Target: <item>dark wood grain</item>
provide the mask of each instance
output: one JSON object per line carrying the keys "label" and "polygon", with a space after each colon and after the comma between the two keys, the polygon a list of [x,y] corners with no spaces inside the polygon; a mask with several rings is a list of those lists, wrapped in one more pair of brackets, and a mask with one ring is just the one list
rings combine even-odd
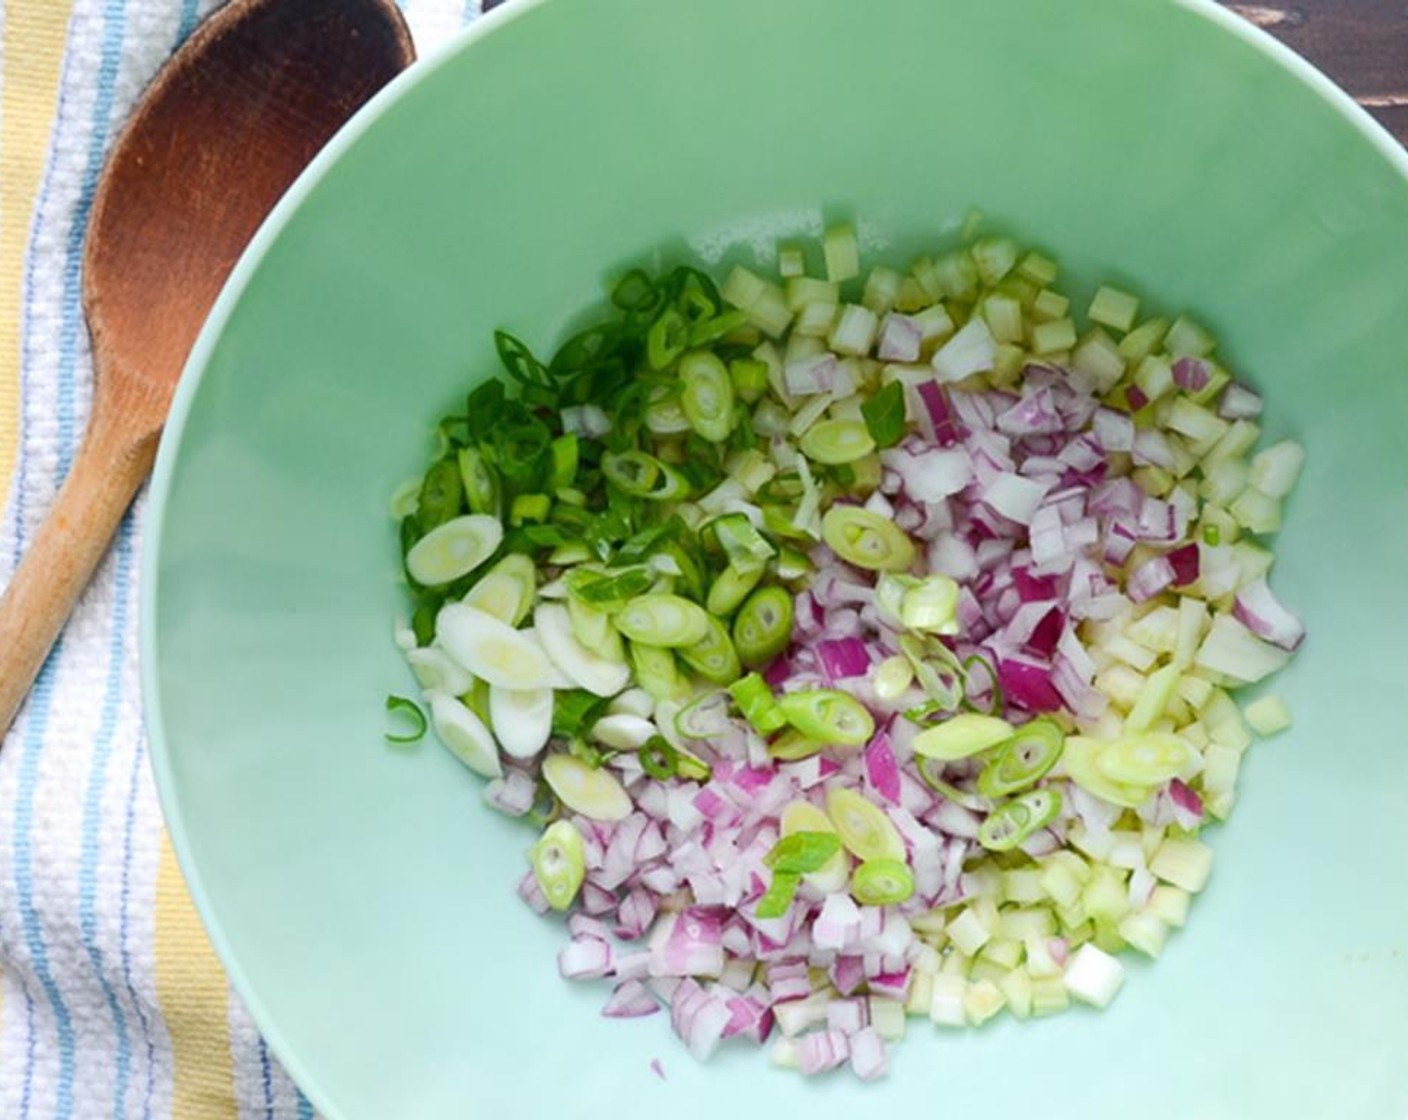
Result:
{"label": "dark wood grain", "polygon": [[1316,65],[1377,117],[1401,142],[1408,143],[1408,3],[1403,0],[1299,0],[1295,3],[1226,4],[1234,11],[1268,31]]}
{"label": "dark wood grain", "polygon": [[[1403,0],[1302,0],[1296,3],[1232,3],[1223,0],[1226,6],[1271,33],[1312,62],[1360,102],[1403,143],[1408,144],[1408,3]],[[485,11],[500,6],[506,0],[482,0]]]}

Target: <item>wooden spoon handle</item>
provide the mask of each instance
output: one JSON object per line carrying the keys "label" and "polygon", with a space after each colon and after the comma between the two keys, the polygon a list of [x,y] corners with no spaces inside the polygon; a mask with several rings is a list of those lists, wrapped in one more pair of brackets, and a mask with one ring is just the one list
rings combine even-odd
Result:
{"label": "wooden spoon handle", "polygon": [[155,436],[135,443],[95,417],[54,505],[0,600],[0,736],[8,729],[78,599],[100,563],[125,512],[152,467],[157,443]]}

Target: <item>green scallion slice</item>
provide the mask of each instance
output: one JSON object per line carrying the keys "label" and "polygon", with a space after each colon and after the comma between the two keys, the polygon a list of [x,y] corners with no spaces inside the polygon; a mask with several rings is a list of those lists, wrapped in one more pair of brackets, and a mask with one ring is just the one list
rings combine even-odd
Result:
{"label": "green scallion slice", "polygon": [[801,878],[800,874],[774,871],[770,885],[766,893],[759,899],[756,909],[757,917],[763,919],[779,918],[786,914],[796,894]]}
{"label": "green scallion slice", "polygon": [[427,718],[421,708],[413,701],[407,698],[395,695],[388,695],[386,699],[386,710],[406,718],[410,724],[410,729],[404,733],[386,732],[385,737],[389,743],[404,744],[416,742],[423,738],[428,728]]}
{"label": "green scallion slice", "polygon": [[750,668],[764,666],[784,650],[791,640],[794,607],[792,597],[784,588],[769,586],[755,590],[739,609],[733,623],[733,635],[739,659]]}
{"label": "green scallion slice", "polygon": [[680,361],[680,377],[683,384],[681,407],[694,430],[704,439],[712,443],[720,443],[726,440],[733,427],[733,387],[727,366],[713,353],[706,351],[690,351]]}
{"label": "green scallion slice", "polygon": [[530,850],[529,857],[537,884],[551,907],[559,912],[568,909],[580,889],[585,877],[585,850],[582,835],[569,820],[559,820],[549,826]]}
{"label": "green scallion slice", "polygon": [[812,461],[827,465],[836,465],[853,463],[875,451],[876,443],[863,421],[832,419],[817,422],[808,429],[800,440],[800,449]]}
{"label": "green scallion slice", "polygon": [[675,750],[664,737],[657,735],[651,737],[639,750],[638,755],[642,768],[649,776],[661,780],[670,779],[678,773],[678,756]]}
{"label": "green scallion slice", "polygon": [[979,791],[985,796],[995,798],[1007,796],[1032,786],[1050,770],[1061,755],[1065,740],[1061,727],[1052,719],[1043,716],[1017,728],[1015,734],[997,748],[997,752],[980,773],[978,781]]}
{"label": "green scallion slice", "polygon": [[770,735],[787,726],[787,718],[768,685],[761,675],[753,671],[729,686],[729,691],[743,716],[755,730],[764,735]]}
{"label": "green scallion slice", "polygon": [[712,616],[706,615],[708,623],[705,635],[695,643],[677,650],[678,656],[701,676],[712,683],[727,686],[743,674],[740,659],[727,630],[721,622]]}
{"label": "green scallion slice", "polygon": [[840,837],[833,831],[798,831],[780,838],[764,858],[765,864],[776,871],[797,874],[807,874],[821,870],[841,849]]}
{"label": "green scallion slice", "polygon": [[831,745],[847,747],[860,746],[869,741],[875,730],[874,720],[869,711],[850,695],[834,689],[813,689],[786,694],[779,698],[778,704],[789,724],[810,739]]}
{"label": "green scallion slice", "polygon": [[905,856],[905,844],[898,831],[885,813],[855,790],[838,787],[828,790],[826,798],[826,812],[846,849],[863,861],[878,859],[904,860]]}
{"label": "green scallion slice", "polygon": [[867,570],[897,572],[908,570],[915,560],[916,550],[913,541],[891,521],[858,506],[832,506],[822,517],[822,536],[827,545],[845,561]]}
{"label": "green scallion slice", "polygon": [[1017,847],[1034,833],[1049,824],[1060,812],[1062,801],[1059,791],[1053,788],[1042,788],[1029,791],[1000,805],[984,820],[979,829],[978,838],[980,845],[992,851],[1009,851]]}
{"label": "green scallion slice", "polygon": [[671,594],[647,594],[634,599],[614,616],[615,627],[621,634],[634,643],[672,649],[695,645],[703,641],[710,631],[711,616],[700,606],[680,596]]}
{"label": "green scallion slice", "polygon": [[909,867],[902,861],[895,859],[872,859],[861,863],[854,871],[851,882],[851,892],[857,901],[864,905],[879,906],[897,904],[905,901],[913,895],[915,888],[914,876]]}

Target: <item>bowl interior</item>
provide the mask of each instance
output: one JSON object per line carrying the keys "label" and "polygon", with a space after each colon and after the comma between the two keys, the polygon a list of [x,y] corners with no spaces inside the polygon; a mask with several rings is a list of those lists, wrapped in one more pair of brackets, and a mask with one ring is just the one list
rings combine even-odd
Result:
{"label": "bowl interior", "polygon": [[[216,945],[279,1053],[329,1117],[530,1116],[779,1115],[800,1107],[819,1120],[897,1104],[990,1105],[995,1095],[1083,1116],[1228,1117],[1403,1115],[1408,1108],[1401,1008],[1408,1004],[1408,894],[1401,887],[1408,757],[1402,745],[1408,473],[1408,184],[1403,157],[1303,64],[1201,5],[1121,0],[888,0],[846,5],[797,0],[519,0],[362,117],[266,228],[220,303],[184,382],[156,480],[157,529],[146,562],[146,670],[154,759],[175,842]],[[393,751],[382,742],[384,696],[413,687],[389,635],[402,602],[387,495],[426,462],[433,420],[495,366],[489,332],[500,324],[545,349],[610,274],[636,261],[755,256],[778,234],[813,231],[834,215],[860,218],[870,257],[900,263],[944,243],[970,208],[1059,258],[1077,293],[1108,277],[1213,327],[1231,367],[1267,393],[1267,432],[1301,437],[1310,458],[1281,539],[1274,583],[1310,626],[1306,649],[1275,687],[1293,703],[1296,728],[1249,754],[1238,812],[1213,835],[1219,861],[1210,887],[1155,968],[1139,964],[1110,1012],[943,1034],[916,1020],[888,1081],[866,1088],[845,1074],[808,1085],[740,1047],[701,1067],[671,1038],[666,1017],[609,1025],[597,1015],[606,987],[563,984],[553,965],[562,934],[513,898],[530,833],[479,805],[479,780],[433,744]]]}

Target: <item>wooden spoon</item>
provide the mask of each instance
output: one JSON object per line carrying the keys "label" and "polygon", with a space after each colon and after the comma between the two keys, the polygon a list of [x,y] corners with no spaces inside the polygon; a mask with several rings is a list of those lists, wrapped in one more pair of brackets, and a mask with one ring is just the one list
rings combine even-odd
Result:
{"label": "wooden spoon", "polygon": [[415,58],[409,32],[392,0],[232,0],[204,23],[158,73],[113,148],[96,191],[85,245],[83,299],[93,348],[94,384],[90,424],[55,504],[0,601],[0,734],[8,728],[84,587],[98,566],[127,507],[150,471],[176,383],[197,333],[234,263],[275,202],[345,120]]}

